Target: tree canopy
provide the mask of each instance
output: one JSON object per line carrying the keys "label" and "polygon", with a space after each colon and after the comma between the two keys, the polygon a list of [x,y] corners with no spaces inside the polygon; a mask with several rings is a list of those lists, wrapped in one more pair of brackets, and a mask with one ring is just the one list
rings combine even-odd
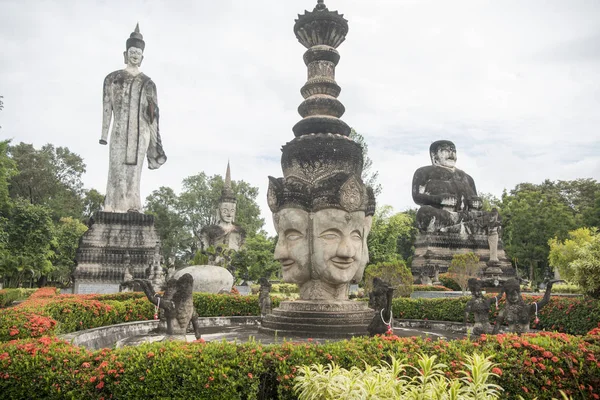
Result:
{"label": "tree canopy", "polygon": [[373,219],[371,231],[368,237],[369,257],[369,262],[374,264],[407,260],[414,254],[414,241],[416,236],[417,230],[415,226],[414,212],[402,212],[393,214],[392,206],[385,205],[377,208]]}

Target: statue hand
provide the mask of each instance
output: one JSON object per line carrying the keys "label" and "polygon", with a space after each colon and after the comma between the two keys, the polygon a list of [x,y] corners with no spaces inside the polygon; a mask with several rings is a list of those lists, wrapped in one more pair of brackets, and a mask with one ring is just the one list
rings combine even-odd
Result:
{"label": "statue hand", "polygon": [[480,210],[482,207],[483,206],[481,198],[475,196],[470,198],[468,203],[469,203],[470,208],[477,210]]}
{"label": "statue hand", "polygon": [[455,196],[449,195],[442,195],[442,198],[440,204],[443,206],[454,206],[457,204],[457,200]]}
{"label": "statue hand", "polygon": [[103,145],[107,145],[107,141],[103,139],[100,139],[99,142],[99,144]]}

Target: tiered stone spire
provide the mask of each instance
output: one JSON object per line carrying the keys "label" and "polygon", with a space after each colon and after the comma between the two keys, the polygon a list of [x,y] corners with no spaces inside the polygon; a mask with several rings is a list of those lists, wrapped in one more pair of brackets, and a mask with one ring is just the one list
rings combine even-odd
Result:
{"label": "tiered stone spire", "polygon": [[223,202],[231,202],[235,203],[236,202],[236,198],[233,192],[231,183],[231,179],[230,164],[228,160],[224,185],[223,187],[220,201]]}
{"label": "tiered stone spire", "polygon": [[307,11],[295,21],[294,32],[299,42],[308,49],[303,57],[308,69],[308,80],[301,90],[301,94],[305,99],[298,108],[298,112],[304,118],[292,128],[296,137],[314,133],[330,133],[348,136],[351,128],[339,118],[345,113],[345,106],[337,99],[341,90],[335,80],[335,68],[341,57],[336,49],[345,39],[348,32],[348,21],[336,11],[329,11],[323,0],[319,0],[312,12]]}

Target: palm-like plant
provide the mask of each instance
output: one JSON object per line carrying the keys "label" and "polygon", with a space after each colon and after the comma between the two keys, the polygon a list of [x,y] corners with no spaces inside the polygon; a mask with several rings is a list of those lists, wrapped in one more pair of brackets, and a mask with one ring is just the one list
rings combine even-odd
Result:
{"label": "palm-like plant", "polygon": [[[365,365],[364,371],[354,366],[349,371],[334,363],[324,366],[320,364],[309,366],[299,366],[293,389],[300,400],[364,399],[379,400],[395,399],[420,400],[498,400],[502,387],[488,382],[489,378],[496,375],[490,371],[494,366],[489,358],[476,353],[468,357],[464,364],[465,370],[460,372],[465,376],[460,379],[448,379],[444,374],[445,364],[436,363],[437,356],[420,355],[416,367],[405,364],[405,360],[398,360],[393,357],[390,364],[385,362],[379,366]],[[406,368],[414,369],[417,373],[413,378],[406,375]]]}

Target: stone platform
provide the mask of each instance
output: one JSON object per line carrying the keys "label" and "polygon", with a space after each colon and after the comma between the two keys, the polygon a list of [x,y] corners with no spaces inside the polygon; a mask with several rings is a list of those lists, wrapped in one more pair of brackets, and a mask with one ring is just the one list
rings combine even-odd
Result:
{"label": "stone platform", "polygon": [[492,278],[497,276],[502,281],[515,276],[515,271],[505,253],[500,240],[498,242],[498,262],[491,268],[498,268],[487,272],[490,255],[487,235],[475,234],[465,234],[441,232],[433,233],[418,233],[415,243],[415,252],[411,267],[413,276],[417,277],[422,274],[431,277],[435,277],[436,269],[439,274],[447,272],[454,255],[471,252],[479,256],[480,260],[479,264],[482,277]]}
{"label": "stone platform", "polygon": [[77,266],[74,273],[74,293],[113,293],[119,291],[119,286],[125,279],[127,269],[131,275],[130,279],[147,279],[147,270],[153,263],[157,256],[157,244],[159,240],[154,224],[154,216],[138,213],[116,213],[99,211],[95,213],[89,222],[89,229],[82,237],[76,255]]}
{"label": "stone platform", "polygon": [[296,301],[285,301],[262,320],[261,332],[275,334],[279,336],[318,337],[327,338],[349,338],[353,336],[368,335],[367,328],[374,315],[374,311],[368,307],[367,302],[353,301],[313,301],[300,300]]}

